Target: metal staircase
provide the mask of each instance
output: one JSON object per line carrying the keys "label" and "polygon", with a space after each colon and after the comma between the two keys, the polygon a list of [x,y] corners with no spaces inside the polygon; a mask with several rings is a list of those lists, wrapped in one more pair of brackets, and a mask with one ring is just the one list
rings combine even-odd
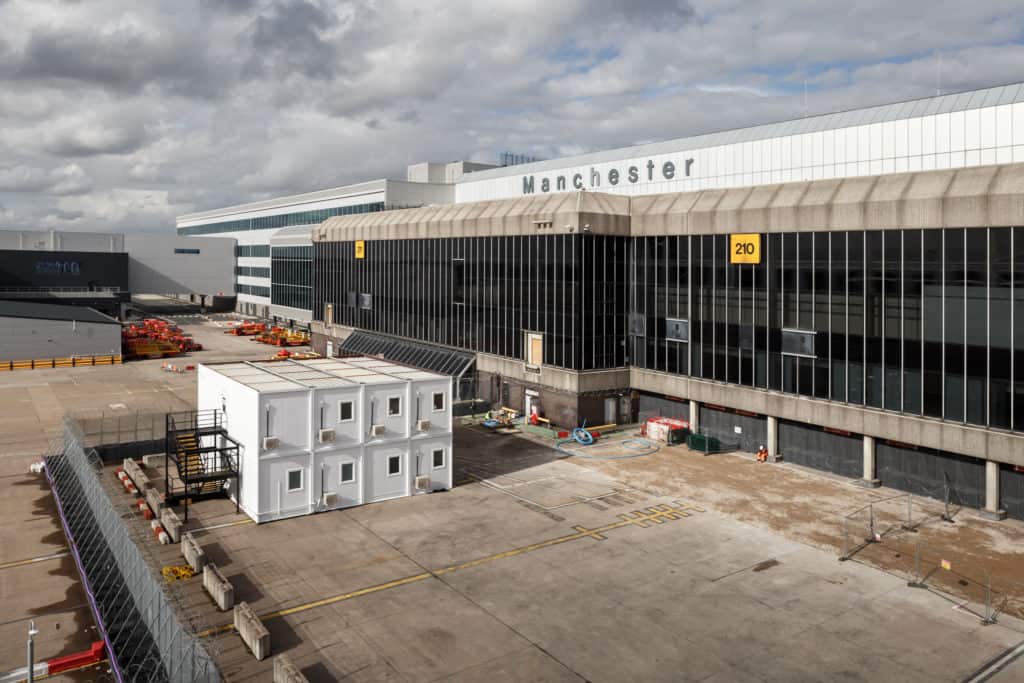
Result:
{"label": "metal staircase", "polygon": [[238,481],[240,444],[228,435],[221,410],[207,410],[172,413],[166,413],[165,452],[165,491],[168,504],[184,501],[184,520],[188,520],[188,505],[190,500],[224,494],[227,482],[234,480],[237,513],[238,509],[237,485]]}

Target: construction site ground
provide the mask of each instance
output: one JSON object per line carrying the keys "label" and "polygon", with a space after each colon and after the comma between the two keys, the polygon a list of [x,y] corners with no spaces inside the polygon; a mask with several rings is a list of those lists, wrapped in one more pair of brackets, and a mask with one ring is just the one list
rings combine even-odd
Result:
{"label": "construction site ground", "polygon": [[[164,372],[161,360],[145,360],[110,366],[26,370],[0,373],[0,581],[0,674],[25,665],[28,622],[34,619],[40,632],[36,639],[36,661],[86,650],[98,637],[72,557],[68,551],[53,499],[43,476],[29,473],[29,464],[39,461],[51,441],[61,433],[63,415],[68,412],[96,417],[115,427],[120,419],[125,426],[124,438],[131,438],[127,430],[135,414],[194,409],[195,399],[195,372]],[[196,337],[206,350],[167,360],[176,365],[227,360],[270,358],[278,349],[222,333],[237,316],[189,314],[169,318]],[[98,669],[63,675],[49,680],[92,680],[104,670]]]}
{"label": "construction site ground", "polygon": [[[908,588],[906,575],[883,560],[895,540],[869,546],[845,563],[837,561],[838,515],[896,491],[862,491],[845,481],[789,465],[763,465],[744,455],[700,456],[675,447],[626,461],[568,460],[545,444],[472,426],[455,431],[455,490],[266,524],[252,524],[227,499],[196,501],[187,527],[270,629],[273,653],[287,652],[311,681],[643,680],[766,681],[842,680],[963,681],[1024,639],[1024,624],[1007,612],[993,625],[981,625],[976,604],[942,589],[940,571],[929,576],[930,590]],[[193,409],[195,402],[195,373],[165,373],[157,360],[119,366],[29,371],[0,375],[0,602],[7,608],[0,629],[0,673],[23,665],[26,621],[37,619],[39,659],[83,650],[96,635],[45,481],[27,470],[59,428],[63,411],[111,415]],[[950,526],[924,518],[930,503],[915,502],[932,545],[945,552],[954,570],[985,560],[995,577],[1024,576],[1019,522],[988,523],[961,509]],[[271,661],[256,662],[202,589],[198,577],[169,585],[185,621],[206,638],[227,681],[270,680]],[[187,328],[210,350],[191,355],[188,362],[269,357],[275,349],[222,334],[223,319],[195,318]],[[153,543],[144,553],[155,567],[184,564],[178,548]],[[1022,679],[1022,657],[989,680],[1005,683]],[[61,676],[61,681],[106,679],[100,667]],[[953,554],[972,546],[974,555]]]}

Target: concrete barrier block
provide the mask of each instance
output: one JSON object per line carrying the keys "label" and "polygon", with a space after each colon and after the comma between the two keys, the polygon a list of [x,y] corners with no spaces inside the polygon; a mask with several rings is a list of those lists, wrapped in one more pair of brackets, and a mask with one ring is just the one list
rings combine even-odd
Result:
{"label": "concrete barrier block", "polygon": [[161,454],[154,454],[152,455],[147,455],[143,456],[143,464],[147,467],[159,468],[163,467],[165,455]]}
{"label": "concrete barrier block", "polygon": [[210,595],[221,611],[228,611],[234,607],[234,601],[233,586],[223,575],[217,566],[211,562],[207,562],[203,568],[203,587]]}
{"label": "concrete barrier block", "polygon": [[160,513],[160,520],[162,525],[169,535],[172,542],[177,543],[181,541],[182,523],[180,519],[173,510],[165,507]]}
{"label": "concrete barrier block", "polygon": [[145,475],[141,468],[134,460],[130,459],[124,459],[122,469],[135,485],[137,489],[142,493],[153,486],[147,475]]}
{"label": "concrete barrier block", "polygon": [[153,488],[151,488],[145,491],[145,498],[148,505],[151,510],[158,517],[165,506],[163,495]]}
{"label": "concrete barrier block", "polygon": [[308,680],[285,653],[274,658],[274,664],[273,683],[308,683]]}
{"label": "concrete barrier block", "polygon": [[204,567],[207,562],[207,556],[190,532],[184,532],[181,537],[181,550],[182,554],[188,563],[196,573],[203,571]]}
{"label": "concrete barrier block", "polygon": [[264,660],[270,653],[270,636],[269,632],[247,603],[243,602],[235,606],[233,614],[234,618],[234,626],[257,660]]}

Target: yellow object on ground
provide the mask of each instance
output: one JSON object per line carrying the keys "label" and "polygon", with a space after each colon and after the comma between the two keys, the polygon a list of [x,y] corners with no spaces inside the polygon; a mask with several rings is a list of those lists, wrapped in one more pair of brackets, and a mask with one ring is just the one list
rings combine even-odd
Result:
{"label": "yellow object on ground", "polygon": [[194,572],[190,565],[172,566],[164,566],[161,572],[166,582],[169,583],[179,580],[184,580],[194,577]]}

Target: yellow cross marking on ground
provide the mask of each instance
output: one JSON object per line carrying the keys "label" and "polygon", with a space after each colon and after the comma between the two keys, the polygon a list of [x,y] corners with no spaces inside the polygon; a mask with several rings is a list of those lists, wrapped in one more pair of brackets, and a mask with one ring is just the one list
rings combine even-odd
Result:
{"label": "yellow cross marking on ground", "polygon": [[[702,508],[686,502],[677,502],[673,505],[663,504],[649,508],[645,511],[638,510],[629,515],[619,515],[620,520],[592,529],[579,525],[572,527],[573,533],[501,552],[464,562],[375,585],[260,615],[261,620],[273,619],[348,600],[366,595],[444,575],[553,546],[586,538],[602,541],[606,539],[605,532],[630,526],[646,528],[652,523],[660,524],[668,520],[678,520],[689,516],[693,512],[705,512]],[[230,623],[200,632],[199,637],[213,636],[234,630],[234,625]]]}

